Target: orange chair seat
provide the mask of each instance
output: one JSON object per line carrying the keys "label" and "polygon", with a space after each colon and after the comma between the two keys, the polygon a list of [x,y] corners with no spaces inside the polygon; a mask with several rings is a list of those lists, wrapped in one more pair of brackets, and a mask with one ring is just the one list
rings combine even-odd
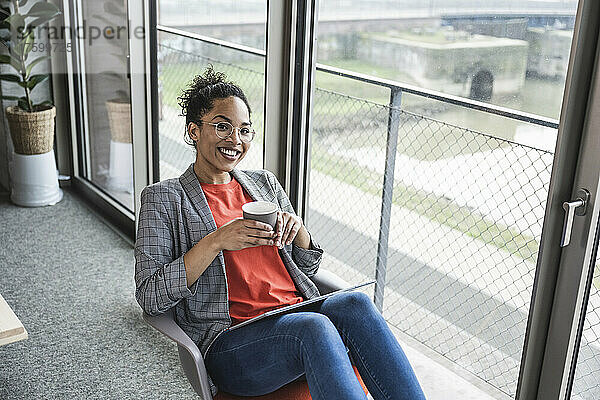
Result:
{"label": "orange chair seat", "polygon": [[[312,400],[307,383],[304,379],[303,381],[292,382],[282,387],[276,391],[262,396],[248,397],[244,397],[236,396],[220,391],[218,393],[214,398],[214,400]],[[358,371],[354,365],[353,367],[356,375],[365,393],[368,394],[368,391]]]}

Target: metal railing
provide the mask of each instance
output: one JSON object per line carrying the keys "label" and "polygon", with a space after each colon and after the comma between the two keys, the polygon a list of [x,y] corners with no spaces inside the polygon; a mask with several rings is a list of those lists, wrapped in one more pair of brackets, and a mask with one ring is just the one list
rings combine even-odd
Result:
{"label": "metal railing", "polygon": [[[337,272],[358,282],[371,273],[370,265],[374,259],[374,272],[379,284],[375,296],[377,302],[385,296],[385,314],[387,321],[507,393],[514,391],[524,335],[553,156],[550,152],[484,134],[392,107],[320,89],[316,91],[313,106],[313,136],[309,226],[312,233],[334,259],[363,271],[339,268]],[[331,118],[332,110],[352,109],[353,118]],[[360,120],[369,121],[365,126],[358,126]],[[366,130],[368,138],[367,144],[362,138]]]}
{"label": "metal railing", "polygon": [[408,93],[430,99],[475,110],[484,112],[516,120],[548,127],[558,129],[558,121],[554,119],[503,107],[470,99],[423,88],[391,80],[371,76],[357,72],[342,69],[317,63],[315,70],[344,77],[358,81],[388,88],[393,91]]}

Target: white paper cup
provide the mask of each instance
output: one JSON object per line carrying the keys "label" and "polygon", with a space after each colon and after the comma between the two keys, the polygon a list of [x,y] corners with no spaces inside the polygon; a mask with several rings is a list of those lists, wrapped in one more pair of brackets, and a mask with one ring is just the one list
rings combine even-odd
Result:
{"label": "white paper cup", "polygon": [[266,224],[271,225],[274,230],[277,222],[277,216],[278,206],[274,203],[263,201],[255,201],[247,203],[242,206],[243,216],[244,219],[250,219],[266,223]]}

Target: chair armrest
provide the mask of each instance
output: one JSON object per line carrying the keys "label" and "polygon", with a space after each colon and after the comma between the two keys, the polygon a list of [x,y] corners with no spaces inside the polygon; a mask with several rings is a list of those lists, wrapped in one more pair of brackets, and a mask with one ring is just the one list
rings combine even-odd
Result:
{"label": "chair armrest", "polygon": [[200,351],[197,346],[175,321],[174,316],[174,310],[171,309],[166,312],[155,316],[152,316],[144,312],[143,319],[150,325],[177,343],[181,363],[185,373],[192,386],[197,393],[202,396],[202,400],[212,400],[212,396],[204,361]]}
{"label": "chair armrest", "polygon": [[322,295],[338,290],[350,287],[351,285],[343,279],[336,274],[330,271],[325,269],[319,268],[316,274],[310,277],[317,287]]}
{"label": "chair armrest", "polygon": [[174,341],[179,345],[183,346],[193,354],[195,359],[203,359],[197,346],[175,321],[173,308],[168,311],[155,316],[152,316],[144,312],[143,315],[143,319],[150,325]]}

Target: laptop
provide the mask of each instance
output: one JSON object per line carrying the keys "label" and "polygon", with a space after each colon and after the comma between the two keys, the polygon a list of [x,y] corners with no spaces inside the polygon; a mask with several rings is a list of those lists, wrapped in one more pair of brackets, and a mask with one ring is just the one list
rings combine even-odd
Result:
{"label": "laptop", "polygon": [[297,309],[320,301],[339,293],[351,291],[374,283],[377,281],[372,280],[367,282],[357,285],[342,289],[323,295],[310,299],[302,301],[298,303],[275,309],[267,312],[228,328],[229,331],[234,330],[241,327],[257,321],[270,316],[286,313]]}

